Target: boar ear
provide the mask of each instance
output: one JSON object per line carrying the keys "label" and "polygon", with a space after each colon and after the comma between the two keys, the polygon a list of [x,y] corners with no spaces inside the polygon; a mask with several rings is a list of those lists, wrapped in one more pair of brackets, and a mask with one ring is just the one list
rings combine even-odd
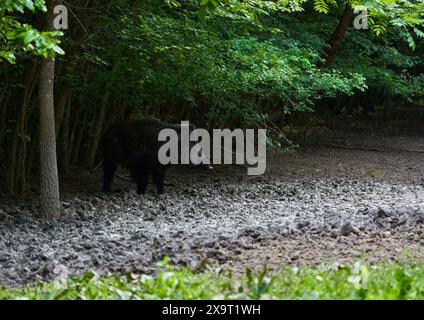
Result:
{"label": "boar ear", "polygon": [[[182,124],[169,124],[168,127],[169,128],[173,129],[177,132],[178,136],[178,140],[181,141],[181,134]],[[197,127],[190,122],[189,122],[189,130],[190,134],[193,130],[197,129],[195,128]]]}

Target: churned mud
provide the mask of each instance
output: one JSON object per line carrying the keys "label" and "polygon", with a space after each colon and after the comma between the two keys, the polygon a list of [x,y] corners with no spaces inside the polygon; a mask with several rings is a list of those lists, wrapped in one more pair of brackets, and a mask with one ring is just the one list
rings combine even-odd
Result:
{"label": "churned mud", "polygon": [[264,176],[248,177],[245,168],[238,166],[217,166],[213,172],[184,169],[171,169],[167,177],[167,187],[164,195],[156,196],[154,186],[149,186],[146,196],[137,196],[131,183],[116,180],[113,194],[100,193],[100,175],[77,172],[62,181],[64,215],[59,221],[48,221],[37,218],[36,202],[33,197],[25,200],[0,199],[0,285],[13,286],[93,271],[103,274],[110,272],[154,273],[157,262],[169,255],[171,263],[179,265],[190,265],[199,270],[206,264],[217,263],[234,272],[241,272],[247,267],[260,268],[264,263],[274,270],[288,264],[319,264],[333,261],[350,262],[360,259],[371,261],[386,259],[424,259],[424,152],[424,138],[415,137],[393,138],[406,139],[413,150],[396,149],[387,137],[383,145],[392,145],[391,149],[375,151],[369,144],[362,148],[322,147],[311,148],[292,154],[269,156],[267,172]]}

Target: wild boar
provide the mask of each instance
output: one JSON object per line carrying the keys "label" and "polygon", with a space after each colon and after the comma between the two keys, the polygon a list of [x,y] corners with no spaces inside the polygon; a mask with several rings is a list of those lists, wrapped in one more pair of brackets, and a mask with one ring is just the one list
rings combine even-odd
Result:
{"label": "wild boar", "polygon": [[[164,193],[164,186],[165,172],[171,165],[164,165],[159,162],[158,155],[159,150],[165,142],[158,141],[159,132],[164,129],[173,129],[180,134],[181,125],[176,125],[154,120],[131,120],[114,124],[108,128],[102,137],[100,144],[100,148],[103,159],[103,168],[104,172],[103,181],[103,189],[106,193],[111,191],[111,185],[116,170],[119,165],[128,169],[132,178],[136,184],[138,194],[145,194],[150,175],[156,187],[158,194]],[[213,169],[207,164],[202,163],[197,166],[207,169]],[[190,132],[196,127],[190,125]],[[190,143],[189,151],[194,144]],[[190,161],[189,165],[194,165]]]}

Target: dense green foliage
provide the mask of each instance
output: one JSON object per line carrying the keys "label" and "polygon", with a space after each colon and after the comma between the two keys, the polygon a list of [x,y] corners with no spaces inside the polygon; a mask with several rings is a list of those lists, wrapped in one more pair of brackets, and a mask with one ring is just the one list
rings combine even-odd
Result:
{"label": "dense green foliage", "polygon": [[186,268],[178,270],[168,266],[164,270],[153,276],[129,274],[125,276],[112,275],[104,277],[89,273],[79,277],[71,278],[50,283],[42,283],[16,289],[0,289],[0,299],[160,299],[342,299],[424,299],[424,269],[422,264],[406,263],[402,265],[391,263],[382,263],[373,266],[357,263],[351,266],[341,265],[336,263],[330,266],[314,267],[287,267],[276,273],[270,273],[265,269],[261,272],[254,272],[247,270],[245,275],[238,276],[220,272],[219,270],[202,273],[194,273]]}
{"label": "dense green foliage", "polygon": [[[238,19],[239,15],[229,16],[213,15],[199,21],[196,6],[190,6],[183,10],[166,4],[158,5],[158,1],[149,1],[136,11],[128,7],[118,24],[115,18],[103,22],[115,28],[107,30],[110,41],[105,44],[104,34],[99,34],[87,49],[87,54],[81,58],[95,63],[87,85],[80,94],[99,99],[103,97],[92,92],[102,92],[105,76],[109,75],[114,61],[119,61],[119,71],[111,77],[127,81],[117,81],[113,87],[114,95],[124,97],[124,101],[119,101],[119,110],[127,108],[139,115],[177,120],[189,116],[200,125],[215,126],[260,125],[270,112],[281,106],[285,107],[284,112],[312,110],[321,97],[351,96],[367,87],[384,88],[385,94],[412,100],[424,90],[422,74],[408,75],[409,70],[423,64],[418,55],[408,48],[407,41],[403,47],[397,48],[396,44],[402,41],[402,35],[395,30],[380,40],[375,34],[351,30],[335,67],[329,70],[320,70],[316,66],[322,55],[336,20],[334,15],[327,17],[311,12],[305,14],[291,15],[275,12],[272,16],[262,15],[254,19]],[[98,105],[100,100],[94,100],[90,103]],[[86,78],[87,74],[80,74],[76,76]],[[81,84],[85,79],[76,79]]]}
{"label": "dense green foliage", "polygon": [[419,28],[423,26],[423,17],[424,3],[419,0],[325,0],[252,0],[248,1],[236,0],[199,0],[201,16],[203,16],[208,12],[217,11],[225,16],[229,13],[240,14],[246,18],[251,19],[255,19],[257,14],[283,12],[301,12],[310,5],[318,12],[328,14],[334,11],[339,11],[343,6],[347,5],[358,11],[366,10],[368,14],[367,20],[370,28],[376,35],[380,35],[385,32],[393,28],[402,33],[411,47],[415,46],[413,38],[414,34],[419,37],[424,37],[423,31]]}
{"label": "dense green foliage", "polygon": [[[423,19],[422,1],[304,1],[297,0],[265,1],[205,1],[187,0],[106,1],[101,7],[93,0],[70,3],[69,28],[61,39],[61,46],[66,53],[56,59],[55,122],[61,172],[66,173],[70,165],[94,166],[99,160],[96,154],[99,137],[109,124],[126,118],[151,117],[176,122],[186,118],[205,128],[228,127],[252,127],[273,128],[270,137],[277,147],[285,144],[283,128],[299,125],[297,120],[316,114],[332,117],[339,114],[387,115],[396,108],[423,105],[424,79],[424,48],[422,35]],[[37,89],[40,61],[27,53],[45,54],[50,51],[60,52],[53,34],[45,34],[34,29],[43,30],[44,15],[32,14],[31,9],[44,10],[44,0],[32,1],[7,1],[1,4],[0,81],[0,177],[6,180],[0,187],[8,193],[26,193],[36,170],[38,129]],[[343,36],[341,44],[329,68],[321,68],[332,36],[347,6],[366,5],[370,12],[370,30],[358,30],[350,26]],[[379,26],[390,26],[377,31]]]}
{"label": "dense green foliage", "polygon": [[38,55],[44,55],[58,53],[63,55],[63,51],[59,46],[59,41],[58,36],[63,34],[60,32],[41,32],[29,24],[21,22],[13,13],[15,12],[24,13],[26,9],[35,14],[36,10],[45,11],[46,9],[44,1],[40,0],[5,0],[0,5],[0,61],[5,60],[12,63],[16,63],[16,54],[23,52],[29,52]]}
{"label": "dense green foliage", "polygon": [[[110,60],[125,56],[127,61],[120,60],[122,67],[133,80],[125,83],[125,87],[114,87],[119,95],[126,90],[127,96],[137,101],[132,101],[140,113],[145,115],[151,113],[158,117],[174,118],[178,120],[183,115],[192,113],[197,114],[197,122],[213,126],[234,125],[240,119],[250,125],[255,125],[260,121],[282,101],[290,109],[304,110],[313,107],[313,103],[320,95],[333,96],[342,93],[352,94],[355,89],[364,89],[364,78],[359,74],[352,72],[341,73],[337,70],[322,71],[314,65],[319,56],[319,47],[305,47],[303,41],[287,37],[287,26],[294,21],[288,21],[286,25],[269,22],[266,29],[248,21],[237,22],[224,18],[210,18],[205,21],[199,21],[195,12],[172,15],[166,7],[161,9],[155,8],[150,11],[146,10],[143,15],[134,19],[124,18],[117,34],[122,52],[111,48],[110,53],[117,55]],[[317,39],[323,46],[326,39]],[[99,78],[91,83],[101,83]],[[136,58],[140,63],[134,64]]]}

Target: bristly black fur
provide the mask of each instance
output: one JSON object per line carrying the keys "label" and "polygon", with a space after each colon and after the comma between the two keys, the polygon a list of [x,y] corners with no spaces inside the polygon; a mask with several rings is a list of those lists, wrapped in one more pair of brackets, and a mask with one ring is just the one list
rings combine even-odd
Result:
{"label": "bristly black fur", "polygon": [[[150,175],[160,195],[164,192],[164,183],[165,173],[169,165],[162,165],[158,159],[158,152],[164,142],[158,141],[159,132],[163,129],[170,128],[180,131],[181,126],[167,123],[155,120],[131,120],[117,123],[108,128],[102,137],[100,146],[103,159],[103,168],[104,172],[103,183],[103,189],[106,193],[111,191],[111,184],[116,170],[119,164],[128,169],[132,178],[135,182],[137,186],[137,194],[145,194]],[[190,126],[190,130],[193,130],[194,126]]]}

